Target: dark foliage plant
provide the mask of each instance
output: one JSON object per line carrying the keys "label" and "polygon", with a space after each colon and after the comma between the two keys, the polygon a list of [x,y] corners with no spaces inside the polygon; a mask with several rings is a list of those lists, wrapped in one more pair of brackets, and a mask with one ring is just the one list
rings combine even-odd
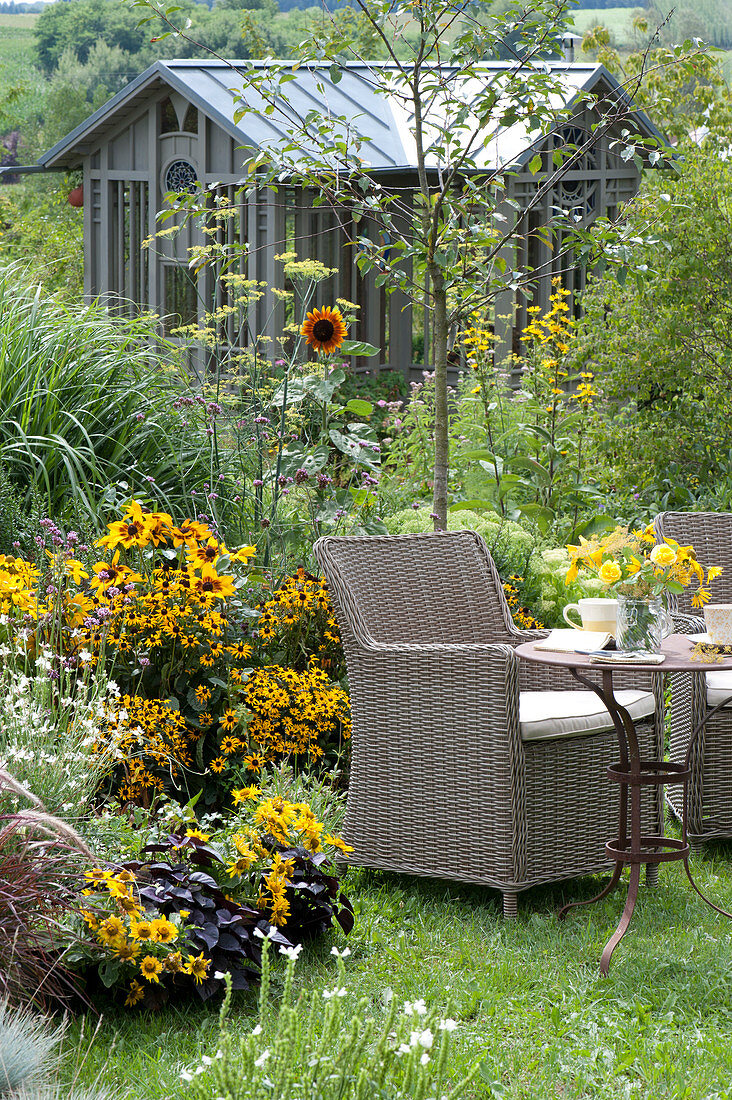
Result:
{"label": "dark foliage plant", "polygon": [[[354,926],[353,906],[343,892],[338,877],[329,871],[330,859],[324,852],[313,853],[303,847],[287,846],[270,837],[264,838],[268,850],[283,861],[292,860],[293,864],[287,895],[290,906],[290,917],[280,930],[290,943],[299,943],[332,929],[334,919],[347,934]],[[144,852],[185,852],[189,861],[207,869],[211,874],[204,876],[216,889],[220,889],[213,876],[223,877],[225,873],[225,860],[215,846],[197,838],[171,832],[167,837],[144,848]],[[234,890],[242,897],[258,893],[260,885],[255,875],[241,886],[227,888],[229,894]]]}
{"label": "dark foliage plant", "polygon": [[[177,993],[193,991],[204,1001],[224,990],[226,974],[233,990],[246,990],[260,981],[263,936],[280,947],[288,947],[331,929],[334,918],[347,933],[354,924],[352,905],[341,891],[339,880],[323,868],[327,856],[273,843],[281,858],[294,861],[288,891],[291,912],[286,925],[277,929],[250,899],[258,894],[254,875],[248,890],[225,883],[224,860],[216,847],[198,838],[172,832],[158,842],[147,844],[140,854],[170,856],[151,861],[131,860],[115,866],[115,873],[129,872],[134,876],[136,897],[148,920],[178,915],[185,922],[186,952],[203,955],[208,962],[206,976],[199,982],[183,971],[162,973],[158,982],[140,985],[140,1005],[150,1009],[159,1009]],[[79,952],[90,996],[98,980],[109,989],[121,984],[125,975],[122,963],[108,956],[90,967],[88,952]],[[216,871],[223,882],[217,881],[210,870]]]}
{"label": "dark foliage plant", "polygon": [[[121,866],[136,876],[139,897],[146,910],[166,916],[183,911],[188,913],[189,943],[194,950],[203,953],[210,963],[206,979],[193,987],[200,998],[205,1001],[224,988],[223,973],[230,974],[232,989],[246,989],[258,981],[261,963],[261,939],[254,935],[257,930],[281,946],[290,946],[290,940],[271,926],[257,909],[231,901],[211,876],[184,863],[128,861]],[[167,986],[159,985],[146,990],[145,1005],[156,1008],[167,1000],[171,989],[184,982],[190,988],[190,980],[180,975],[172,975]],[[201,864],[206,862],[193,848],[188,854],[192,861]],[[170,847],[182,848],[178,837],[178,844]]]}

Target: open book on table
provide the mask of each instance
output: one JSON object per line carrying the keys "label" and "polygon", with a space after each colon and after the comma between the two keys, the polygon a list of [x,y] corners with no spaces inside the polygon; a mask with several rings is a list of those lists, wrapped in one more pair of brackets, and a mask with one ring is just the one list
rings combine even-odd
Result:
{"label": "open book on table", "polygon": [[607,632],[578,630],[572,629],[553,629],[548,636],[535,644],[536,649],[552,652],[567,653],[580,653],[585,654],[604,649],[612,640],[612,635]]}

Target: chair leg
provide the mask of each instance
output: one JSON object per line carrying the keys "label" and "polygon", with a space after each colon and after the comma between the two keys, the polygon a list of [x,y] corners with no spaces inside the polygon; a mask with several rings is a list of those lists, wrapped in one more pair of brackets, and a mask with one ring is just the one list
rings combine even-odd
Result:
{"label": "chair leg", "polygon": [[517,919],[517,906],[518,894],[514,892],[503,892],[503,915],[505,920],[513,920]]}
{"label": "chair leg", "polygon": [[695,855],[700,855],[704,853],[705,847],[705,841],[700,837],[696,837],[688,836],[687,838],[690,850],[690,854]]}
{"label": "chair leg", "polygon": [[647,863],[645,871],[645,883],[646,887],[652,889],[658,887],[659,875],[659,865],[657,864]]}

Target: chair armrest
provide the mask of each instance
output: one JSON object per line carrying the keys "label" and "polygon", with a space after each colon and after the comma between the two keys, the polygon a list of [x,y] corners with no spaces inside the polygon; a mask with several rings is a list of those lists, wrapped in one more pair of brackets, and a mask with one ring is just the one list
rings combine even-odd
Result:
{"label": "chair armrest", "polygon": [[396,728],[427,717],[432,728],[442,728],[447,744],[462,736],[487,741],[493,736],[505,746],[506,757],[521,753],[518,717],[518,681],[519,661],[512,646],[505,644],[426,644],[376,643],[373,639],[366,644],[361,643],[349,654],[349,677],[354,727],[363,719],[367,725],[374,726],[369,717],[382,699],[395,699],[400,701],[378,720],[383,727],[385,721]]}
{"label": "chair armrest", "polygon": [[674,624],[675,633],[683,634],[687,635],[706,632],[706,625],[703,616],[694,616],[689,614],[678,612],[671,613]]}

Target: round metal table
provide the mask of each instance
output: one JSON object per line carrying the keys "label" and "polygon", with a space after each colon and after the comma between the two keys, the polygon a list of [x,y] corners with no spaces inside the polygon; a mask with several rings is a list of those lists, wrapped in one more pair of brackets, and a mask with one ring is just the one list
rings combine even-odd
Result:
{"label": "round metal table", "polygon": [[[618,836],[607,841],[605,848],[608,857],[615,865],[610,881],[600,893],[588,900],[565,905],[558,913],[562,920],[573,907],[591,904],[605,897],[618,885],[624,865],[630,864],[630,878],[624,910],[617,927],[604,949],[601,960],[601,974],[607,975],[612,953],[629,927],[638,894],[641,866],[682,860],[689,881],[699,896],[715,911],[732,918],[732,914],[713,904],[702,892],[693,877],[689,865],[689,847],[687,835],[687,785],[690,756],[696,740],[708,717],[732,701],[732,695],[708,711],[693,731],[683,764],[641,758],[634,723],[627,710],[616,701],[613,685],[613,672],[631,669],[656,673],[677,672],[704,672],[714,670],[732,670],[732,656],[721,661],[709,662],[689,659],[695,642],[686,635],[672,635],[664,640],[661,651],[666,657],[662,664],[634,662],[610,664],[592,661],[588,655],[536,649],[536,642],[520,644],[514,652],[523,660],[567,669],[580,684],[597,694],[610,714],[618,739],[620,761],[607,769],[608,779],[619,785],[619,819]],[[643,834],[641,830],[641,788],[645,785],[663,786],[667,784],[683,784],[682,838]],[[601,673],[601,683],[597,683],[585,674],[590,671]],[[630,812],[628,816],[628,793],[630,789]]]}

